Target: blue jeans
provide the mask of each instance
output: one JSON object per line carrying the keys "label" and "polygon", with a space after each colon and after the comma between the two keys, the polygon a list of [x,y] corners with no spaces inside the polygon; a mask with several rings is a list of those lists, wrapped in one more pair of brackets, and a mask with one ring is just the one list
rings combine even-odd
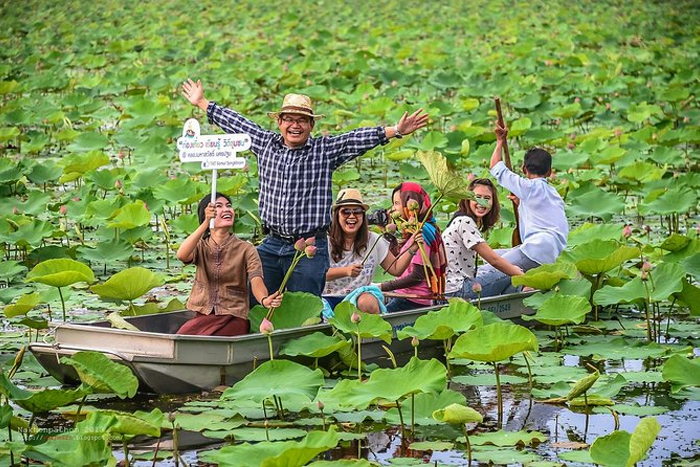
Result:
{"label": "blue jeans", "polygon": [[425,307],[429,305],[424,305],[402,298],[398,298],[394,297],[386,304],[387,313],[397,312],[402,311],[410,310]]}
{"label": "blue jeans", "polygon": [[[286,285],[286,290],[294,292],[307,292],[320,297],[325,286],[326,273],[330,266],[326,235],[321,235],[315,238],[317,250],[315,256],[311,259],[304,257],[299,261]],[[296,252],[293,244],[276,237],[268,236],[257,248],[263,266],[264,282],[270,294],[279,289],[285,275],[291,264]]]}
{"label": "blue jeans", "polygon": [[[462,285],[462,289],[445,295],[456,297],[460,297],[468,300],[477,298],[477,294],[472,290],[473,284],[477,282],[482,286],[481,298],[517,292],[519,290],[511,284],[511,277],[497,269],[490,264],[486,264],[478,269],[477,276],[473,279],[466,279]],[[523,254],[520,250],[520,246],[509,249],[503,249],[495,250],[499,255],[513,264],[519,267],[524,271],[538,267],[540,264],[533,261]]]}

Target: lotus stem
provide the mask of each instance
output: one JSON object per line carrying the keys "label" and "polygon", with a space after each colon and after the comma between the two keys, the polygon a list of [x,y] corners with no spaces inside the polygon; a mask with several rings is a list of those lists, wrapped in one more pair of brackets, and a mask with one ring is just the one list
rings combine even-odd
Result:
{"label": "lotus stem", "polygon": [[381,239],[382,238],[381,235],[379,235],[361,262],[362,267],[370,256],[377,244]]}
{"label": "lotus stem", "polygon": [[411,431],[412,437],[415,436],[415,393],[411,393]]}
{"label": "lotus stem", "polygon": [[62,292],[61,287],[56,287],[58,288],[59,296],[61,301],[62,307],[62,311],[63,321],[66,322],[66,312],[65,301]]}
{"label": "lotus stem", "polygon": [[[296,251],[295,255],[289,268],[286,273],[280,286],[278,290],[279,293],[283,293],[287,283],[291,276],[296,266],[301,259],[304,255],[304,251]],[[269,307],[266,315],[266,319],[271,320],[274,313],[275,308]]]}
{"label": "lotus stem", "polygon": [[162,438],[160,437],[159,437],[155,448],[153,460],[152,465],[152,467],[155,467],[156,465],[158,455]]}
{"label": "lotus stem", "polygon": [[667,317],[666,336],[667,340],[669,336],[669,332],[671,315],[672,310],[676,302],[676,298],[674,297],[670,306],[668,310]]}
{"label": "lotus stem", "polygon": [[274,354],[272,340],[271,335],[270,333],[266,333],[266,336],[268,341],[268,345],[270,357],[270,360],[274,360]]}
{"label": "lotus stem", "polygon": [[468,460],[468,466],[470,467],[472,463],[472,456],[471,447],[466,426],[466,424],[462,424],[462,429],[465,436],[467,450]]}
{"label": "lotus stem", "polygon": [[357,339],[357,348],[358,360],[357,364],[358,378],[359,381],[362,381],[361,362],[362,364],[361,349],[361,338],[359,330],[359,326],[357,333],[356,331]]}
{"label": "lotus stem", "polygon": [[653,342],[653,337],[652,328],[653,324],[651,321],[649,313],[649,308],[651,299],[648,285],[646,281],[642,281],[644,285],[646,297],[645,298],[645,318],[647,326],[647,338],[649,342]]}
{"label": "lotus stem", "polygon": [[122,442],[124,453],[124,466],[126,467],[130,467],[129,457],[129,453],[128,444],[126,440],[126,436],[122,434]]}
{"label": "lotus stem", "polygon": [[179,460],[180,458],[178,450],[178,428],[173,418],[172,424],[173,428],[173,454],[174,462],[176,467],[179,467]]}
{"label": "lotus stem", "polygon": [[502,424],[503,412],[502,397],[500,379],[499,368],[497,362],[492,362],[494,367],[495,373],[497,392],[498,417],[499,430]]}
{"label": "lotus stem", "polygon": [[529,390],[531,392],[533,388],[533,379],[532,374],[531,367],[529,363],[528,356],[526,352],[523,352],[523,356],[527,367],[528,372]]}
{"label": "lotus stem", "polygon": [[402,443],[406,440],[404,422],[401,405],[399,400],[397,398],[396,403],[396,404],[399,415],[401,427]]}
{"label": "lotus stem", "polygon": [[80,415],[82,408],[86,400],[87,396],[86,394],[81,400],[81,401],[76,412],[76,422]]}

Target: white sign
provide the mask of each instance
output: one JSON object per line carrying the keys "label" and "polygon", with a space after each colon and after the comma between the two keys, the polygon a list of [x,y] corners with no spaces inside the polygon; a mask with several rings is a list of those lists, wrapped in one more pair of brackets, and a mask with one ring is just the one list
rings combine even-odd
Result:
{"label": "white sign", "polygon": [[196,119],[188,119],[185,123],[183,130],[183,136],[177,139],[177,146],[179,150],[179,157],[182,162],[202,161],[202,169],[242,169],[245,165],[245,159],[237,156],[238,152],[247,151],[251,146],[251,139],[248,134],[200,135],[200,125]]}
{"label": "white sign", "polygon": [[[192,162],[201,161],[201,169],[212,171],[211,204],[215,203],[215,197],[217,181],[217,169],[243,169],[246,165],[246,159],[236,156],[237,152],[247,151],[251,146],[251,139],[249,135],[243,134],[201,135],[199,122],[192,118],[186,121],[183,130],[183,135],[177,140],[180,162]],[[214,229],[214,219],[210,220],[210,229]]]}

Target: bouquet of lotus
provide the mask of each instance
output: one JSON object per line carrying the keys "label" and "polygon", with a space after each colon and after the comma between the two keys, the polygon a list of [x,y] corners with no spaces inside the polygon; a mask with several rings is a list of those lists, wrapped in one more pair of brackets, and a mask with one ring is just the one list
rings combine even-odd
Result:
{"label": "bouquet of lotus", "polygon": [[[295,253],[291,264],[286,273],[278,290],[280,294],[284,292],[287,283],[299,261],[304,257],[311,259],[315,256],[317,249],[315,245],[315,237],[309,237],[311,238],[297,240],[294,245]],[[265,319],[269,321],[273,316],[275,308],[271,306],[266,314]]]}

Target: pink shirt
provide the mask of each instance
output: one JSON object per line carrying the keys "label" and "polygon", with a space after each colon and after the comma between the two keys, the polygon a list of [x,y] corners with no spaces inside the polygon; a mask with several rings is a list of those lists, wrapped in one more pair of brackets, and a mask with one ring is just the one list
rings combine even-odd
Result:
{"label": "pink shirt", "polygon": [[[425,280],[421,281],[421,283],[412,287],[394,290],[393,292],[403,294],[408,294],[433,297],[433,293],[429,286],[427,281],[430,280],[431,274],[430,269],[426,266],[428,273]],[[414,255],[409,265],[399,278],[399,279],[410,275],[415,268],[423,268],[423,260],[419,249]],[[406,298],[410,301],[427,306],[432,305],[432,300],[430,299]],[[401,253],[410,247],[413,242],[406,242],[401,249]],[[431,252],[429,245],[423,243],[423,247],[427,255],[429,256]]]}

